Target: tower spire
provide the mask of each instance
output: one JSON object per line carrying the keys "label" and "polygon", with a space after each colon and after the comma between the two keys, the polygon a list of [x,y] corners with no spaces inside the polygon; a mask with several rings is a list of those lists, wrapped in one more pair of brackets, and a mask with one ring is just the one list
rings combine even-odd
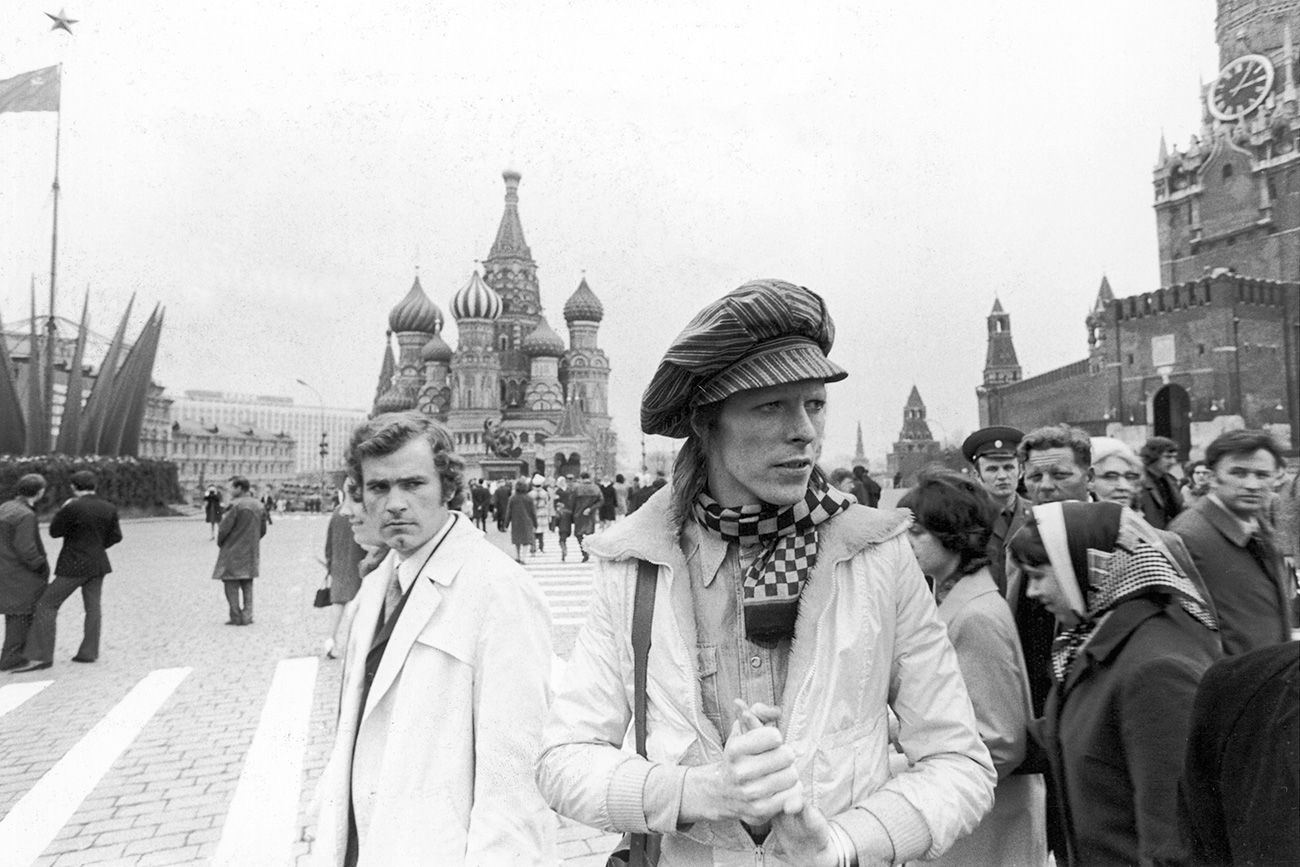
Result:
{"label": "tower spire", "polygon": [[524,259],[532,262],[531,252],[525,240],[521,222],[518,211],[518,186],[521,179],[520,173],[511,169],[506,169],[502,176],[506,184],[505,207],[496,237],[487,258],[488,261],[506,258]]}

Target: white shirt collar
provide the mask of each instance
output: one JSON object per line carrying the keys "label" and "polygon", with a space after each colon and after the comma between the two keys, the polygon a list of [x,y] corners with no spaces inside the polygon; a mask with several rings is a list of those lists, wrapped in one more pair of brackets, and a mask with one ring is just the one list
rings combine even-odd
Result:
{"label": "white shirt collar", "polygon": [[451,512],[446,522],[430,540],[403,559],[398,552],[398,562],[396,568],[399,585],[403,593],[409,590],[414,581],[455,523],[458,516],[456,512]]}
{"label": "white shirt collar", "polygon": [[1230,518],[1236,522],[1242,529],[1244,533],[1248,537],[1256,533],[1259,527],[1257,519],[1244,520],[1229,509],[1215,493],[1210,493],[1206,496],[1211,500]]}

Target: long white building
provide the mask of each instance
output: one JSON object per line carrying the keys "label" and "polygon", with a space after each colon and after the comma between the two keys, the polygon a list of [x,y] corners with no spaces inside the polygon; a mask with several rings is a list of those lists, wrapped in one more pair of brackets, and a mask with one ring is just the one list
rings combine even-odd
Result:
{"label": "long white building", "polygon": [[297,474],[322,471],[320,449],[323,433],[327,451],[322,468],[327,472],[343,469],[346,446],[354,428],[368,417],[367,410],[296,404],[291,396],[255,395],[205,390],[188,390],[172,401],[171,418],[176,421],[199,423],[206,426],[249,426],[265,431],[288,434],[296,443],[294,466]]}

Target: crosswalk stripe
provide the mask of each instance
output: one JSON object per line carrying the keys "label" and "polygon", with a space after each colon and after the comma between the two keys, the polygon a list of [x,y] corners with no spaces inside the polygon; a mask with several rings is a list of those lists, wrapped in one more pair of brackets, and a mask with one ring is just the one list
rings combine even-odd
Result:
{"label": "crosswalk stripe", "polygon": [[0,718],[19,706],[54,682],[48,680],[11,684],[0,688]]}
{"label": "crosswalk stripe", "polygon": [[79,741],[20,799],[0,822],[0,851],[7,865],[26,865],[37,859],[119,756],[134,739],[191,670],[187,667],[153,671],[142,680]]}
{"label": "crosswalk stripe", "polygon": [[309,724],[318,666],[317,657],[282,660],[278,663],[254,737],[248,749],[221,837],[209,867],[241,867],[252,864],[281,866],[291,862],[295,823],[300,797],[303,757],[308,740]]}
{"label": "crosswalk stripe", "polygon": [[524,561],[524,567],[536,580],[548,603],[553,627],[576,627],[584,625],[596,575],[595,562],[582,562],[581,551],[574,540],[570,540],[567,560],[561,561],[557,536],[551,531],[544,535],[545,547]]}

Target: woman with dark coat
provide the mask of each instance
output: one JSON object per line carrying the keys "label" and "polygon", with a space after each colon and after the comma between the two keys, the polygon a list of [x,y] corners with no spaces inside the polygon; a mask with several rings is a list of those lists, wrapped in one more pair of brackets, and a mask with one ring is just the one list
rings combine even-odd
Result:
{"label": "woman with dark coat", "polygon": [[1177,786],[1183,770],[1193,700],[1202,674],[1221,654],[1216,622],[1200,591],[1181,570],[1157,532],[1135,512],[1116,503],[1065,502],[1033,507],[1033,519],[1010,543],[1009,550],[1028,578],[1027,595],[1041,602],[1056,618],[1060,631],[1052,648],[1053,685],[1038,733],[1046,749],[1067,835],[1067,853],[1056,853],[1060,865],[1181,864],[1188,854],[1177,825]]}
{"label": "woman with dark coat", "polygon": [[530,554],[535,553],[535,538],[537,519],[535,506],[529,494],[530,487],[528,480],[520,479],[515,483],[515,492],[508,500],[506,511],[506,523],[511,531],[512,542],[516,548],[516,561],[522,563],[522,546],[529,546]]}

